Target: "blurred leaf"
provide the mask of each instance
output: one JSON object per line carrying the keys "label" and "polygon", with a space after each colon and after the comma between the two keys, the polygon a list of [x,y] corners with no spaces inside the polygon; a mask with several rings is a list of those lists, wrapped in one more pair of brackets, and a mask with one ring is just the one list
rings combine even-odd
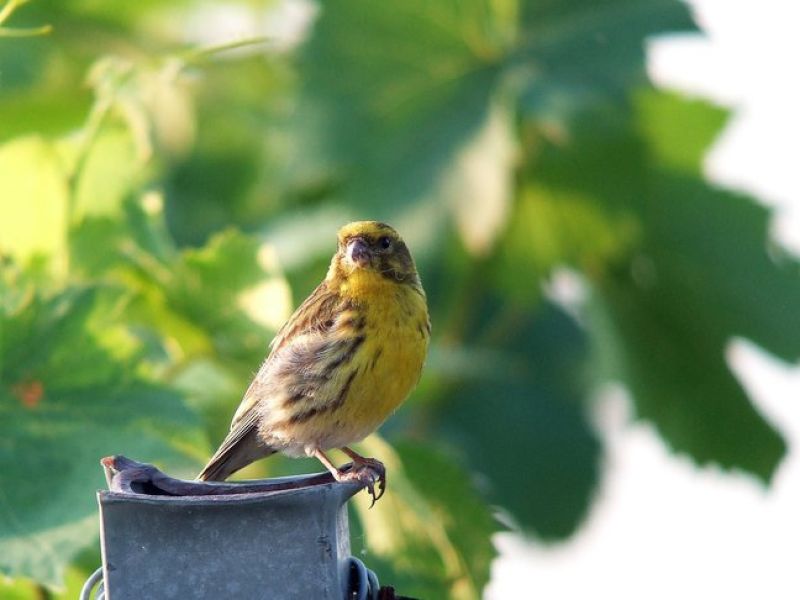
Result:
{"label": "blurred leaf", "polygon": [[[537,170],[530,175],[554,197],[583,197],[591,200],[597,212],[631,224],[629,241],[607,257],[601,269],[578,263],[598,291],[600,304],[592,309],[589,323],[598,355],[614,353],[615,357],[598,358],[602,363],[619,365],[615,375],[631,387],[639,416],[651,419],[673,449],[689,453],[697,462],[740,468],[768,480],[784,451],[784,442],[753,407],[723,359],[726,345],[734,336],[746,336],[788,360],[800,356],[800,325],[791,308],[800,300],[800,284],[795,263],[787,258],[777,262],[768,255],[767,211],[746,198],[716,190],[702,181],[699,170],[702,153],[713,134],[713,125],[721,122],[719,111],[665,94],[645,91],[636,98],[636,110],[628,119],[610,119],[602,112],[577,120],[573,138],[564,146],[543,148]],[[598,247],[589,254],[594,260],[604,258]],[[690,129],[681,123],[701,123],[705,125]]]}
{"label": "blurred leaf", "polygon": [[[103,255],[104,262],[95,261],[95,275],[126,286],[132,297],[124,310],[124,319],[136,328],[137,338],[147,346],[143,353],[159,373],[168,373],[170,382],[185,395],[190,406],[203,415],[209,439],[221,439],[228,428],[229,421],[252,374],[268,350],[269,330],[288,315],[290,294],[284,280],[272,265],[261,266],[259,257],[269,253],[251,238],[231,230],[217,236],[204,248],[180,253],[171,247],[160,214],[146,212],[139,203],[127,202],[126,207],[127,220],[91,219],[83,223],[76,238],[75,257],[93,257],[92,248],[101,244],[110,251]],[[89,265],[88,259],[82,259],[82,264]]]}
{"label": "blurred leaf", "polygon": [[47,25],[33,28],[6,27],[4,25],[9,19],[17,8],[24,4],[29,0],[5,0],[0,8],[0,38],[5,37],[17,37],[17,38],[43,35],[51,31],[51,27]]}
{"label": "blurred leaf", "polygon": [[[142,277],[159,280],[161,284],[166,284],[161,278],[170,277],[165,268],[177,259],[178,252],[163,223],[163,197],[155,192],[146,192],[139,197],[131,191],[123,199],[115,199],[106,206],[102,204],[96,209],[97,215],[84,215],[70,230],[70,249],[74,271],[78,274],[92,278],[101,278],[113,272],[118,274],[133,269]],[[104,253],[97,252],[97,248],[104,248]],[[129,279],[122,278],[127,283],[131,283]]]}
{"label": "blurred leaf", "polygon": [[[76,228],[72,246],[76,264],[86,273],[128,287],[134,298],[126,310],[126,318],[165,336],[178,360],[215,353],[229,360],[246,361],[252,371],[266,352],[270,329],[276,329],[289,314],[290,292],[283,277],[278,270],[273,253],[254,238],[232,229],[218,233],[202,248],[177,251],[164,226],[160,196],[147,194],[139,201],[129,200],[123,204],[123,214],[115,218],[87,218]],[[106,249],[101,255],[95,251],[98,246]]]}
{"label": "blurred leaf", "polygon": [[584,413],[582,402],[588,390],[583,372],[587,346],[583,333],[572,319],[551,305],[543,304],[535,314],[485,298],[484,303],[474,314],[480,315],[480,322],[470,322],[467,344],[496,348],[501,354],[493,369],[476,369],[485,359],[478,360],[456,380],[446,402],[437,410],[438,430],[463,451],[465,463],[486,477],[493,501],[509,510],[522,527],[548,539],[565,537],[574,531],[585,515],[598,477],[599,443]]}
{"label": "blurred leaf", "polygon": [[249,232],[261,230],[267,220],[292,202],[284,193],[288,184],[285,165],[289,146],[288,133],[278,125],[288,111],[287,102],[294,78],[278,58],[272,56],[268,62],[260,53],[254,57],[235,61],[222,61],[205,65],[201,73],[189,68],[187,75],[203,75],[188,90],[192,91],[197,114],[202,116],[193,144],[186,153],[173,156],[164,178],[166,216],[170,231],[179,245],[200,246],[224,224]]}
{"label": "blurred leaf", "polygon": [[727,344],[736,336],[746,337],[790,361],[800,356],[800,323],[795,308],[800,302],[800,286],[797,263],[787,258],[777,263],[767,255],[767,211],[746,198],[712,189],[699,179],[661,174],[649,202],[645,244],[628,269],[600,289],[624,346],[628,380],[636,397],[638,415],[651,419],[673,448],[687,452],[700,463],[712,461],[725,467],[743,469],[769,481],[786,449],[784,440],[754,408],[726,364],[724,354]]}
{"label": "blurred leaf", "polygon": [[491,250],[497,237],[503,230],[510,211],[513,184],[511,168],[514,159],[515,143],[515,132],[512,126],[512,113],[508,106],[495,102],[491,108],[485,124],[454,158],[454,164],[446,170],[439,195],[450,207],[464,243],[472,254],[485,255]]}
{"label": "blurred leaf", "polygon": [[54,257],[54,268],[59,269],[64,267],[68,206],[68,191],[66,177],[55,148],[37,135],[18,139],[0,146],[0,205],[0,251],[11,254],[22,261],[30,259],[36,254],[48,254]]}
{"label": "blurred leaf", "polygon": [[105,128],[93,141],[77,176],[72,218],[75,223],[86,217],[117,216],[121,214],[123,207],[123,202],[140,183],[143,177],[143,164],[137,159],[134,142],[129,132],[117,126]]}
{"label": "blurred leaf", "polygon": [[[220,441],[224,439],[230,428],[230,420],[242,399],[243,393],[249,382],[246,378],[255,370],[256,364],[252,365],[250,370],[238,373],[217,361],[208,358],[199,358],[189,362],[175,374],[172,383],[185,397],[188,405],[204,418],[209,440]],[[199,459],[207,461],[207,455]]]}
{"label": "blurred leaf", "polygon": [[500,69],[499,59],[512,27],[493,5],[479,0],[458,3],[414,1],[398,6],[359,0],[325,5],[299,61],[303,84],[297,122],[297,166],[301,181],[313,182],[342,168],[346,179],[346,197],[375,217],[395,213],[398,207],[430,194],[462,145],[478,132],[487,119],[489,104]]}
{"label": "blurred leaf", "polygon": [[[677,170],[681,163],[677,160],[653,175],[659,187],[644,208],[649,233],[646,255],[656,255],[659,262],[669,260],[664,284],[672,285],[675,296],[683,296],[696,306],[703,305],[712,310],[728,340],[735,335],[748,338],[787,361],[792,361],[800,357],[800,321],[794,308],[800,300],[800,264],[768,238],[771,216],[768,210],[751,198],[713,188],[683,168]],[[689,123],[721,123],[720,111],[699,102],[687,103],[669,94],[653,94],[642,98],[641,105],[649,144],[654,154],[661,157],[694,157],[695,172],[699,172],[704,148],[702,140],[709,137],[708,126],[682,138],[660,134],[676,119]]]}
{"label": "blurred leaf", "polygon": [[36,597],[37,591],[34,583],[30,581],[21,579],[15,580],[6,580],[0,579],[0,596],[6,600],[32,600]]}
{"label": "blurred leaf", "polygon": [[662,32],[695,30],[688,5],[676,0],[575,0],[557,1],[547,0],[523,0],[519,41],[511,60],[529,74],[522,85],[521,106],[540,118],[561,120],[585,109],[612,102],[624,102],[631,90],[646,82],[644,46],[647,37]]}
{"label": "blurred leaf", "polygon": [[429,448],[407,449],[398,456],[380,437],[372,435],[358,447],[367,455],[380,457],[388,469],[387,491],[384,497],[370,509],[371,500],[363,493],[356,496],[355,505],[364,534],[364,550],[359,553],[357,533],[354,551],[380,576],[382,584],[395,586],[400,594],[412,597],[433,598],[477,599],[488,576],[489,563],[495,552],[488,537],[498,529],[486,506],[481,503],[469,484],[467,476],[450,460]]}
{"label": "blurred leaf", "polygon": [[[226,230],[214,236],[204,248],[184,251],[174,267],[174,279],[165,291],[167,301],[170,308],[210,334],[215,348],[222,354],[237,357],[259,355],[266,351],[268,333],[243,312],[243,294],[268,278],[268,274],[259,262],[259,243],[254,239],[234,230]],[[265,312],[271,309],[286,310],[284,305],[275,307],[263,306]]]}
{"label": "blurred leaf", "polygon": [[[169,173],[166,183],[169,201],[167,205],[167,216],[170,228],[176,238],[186,244],[200,245],[216,230],[220,223],[230,223],[246,197],[250,195],[258,179],[260,148],[243,133],[231,140],[216,136],[206,144],[197,147],[186,159],[175,164]],[[205,143],[206,129],[200,131],[200,141]],[[245,218],[243,225],[250,225]],[[223,197],[226,201],[220,202]]]}
{"label": "blurred leaf", "polygon": [[[19,136],[29,135],[35,132],[40,135],[58,135],[66,133],[84,120],[90,101],[89,93],[84,90],[73,90],[68,96],[60,94],[54,98],[51,90],[37,90],[38,94],[22,93],[11,93],[6,85],[0,97],[0,112],[3,116],[3,126],[0,130],[0,142],[5,142]],[[3,83],[7,83],[7,71],[3,65],[4,54],[0,51],[0,72],[4,73]]]}
{"label": "blurred leaf", "polygon": [[700,100],[688,98],[675,94],[644,88],[638,92],[634,98],[635,113],[633,114],[637,131],[647,140],[648,150],[652,162],[657,163],[661,169],[699,175],[703,175],[704,161],[706,154],[730,116],[727,111]]}
{"label": "blurred leaf", "polygon": [[452,209],[468,248],[475,253],[485,253],[506,218],[513,164],[513,136],[503,124],[511,120],[504,114],[510,91],[521,92],[521,106],[544,118],[577,102],[576,109],[627,96],[632,86],[645,81],[643,43],[651,33],[692,27],[686,6],[676,0],[610,0],[602,3],[574,0],[564,3],[522,2],[518,27],[513,3],[473,1],[464,3],[436,2],[404,7],[403,11],[379,3],[353,2],[325,5],[299,62],[303,83],[295,131],[298,137],[295,165],[301,185],[310,185],[326,176],[342,182],[345,199],[370,210],[374,216],[396,215],[399,207],[435,196],[444,200]]}
{"label": "blurred leaf", "polygon": [[193,102],[187,92],[183,71],[185,64],[177,58],[158,59],[155,65],[140,60],[136,61],[110,54],[97,60],[90,70],[88,80],[94,91],[99,106],[112,111],[125,125],[129,134],[128,142],[133,144],[136,159],[141,163],[151,159],[156,145],[167,157],[171,154],[181,155],[186,152],[194,140],[195,123]]}
{"label": "blurred leaf", "polygon": [[[699,166],[708,127],[683,136],[651,134],[648,141],[655,154],[668,160],[667,167],[652,171],[652,190],[642,207],[646,234],[645,244],[626,275],[613,282],[604,292],[613,303],[612,314],[622,336],[628,337],[630,375],[640,415],[652,419],[673,448],[689,452],[699,463],[713,461],[725,467],[743,469],[769,481],[786,449],[784,440],[754,408],[725,363],[724,350],[734,336],[746,337],[788,361],[800,357],[800,323],[795,308],[800,302],[799,265],[787,256],[770,255],[768,211],[748,198],[711,188],[696,175],[674,172],[675,167],[686,172],[690,156]],[[683,103],[671,96],[654,94],[642,100],[650,132],[664,132],[677,115],[684,122],[719,123],[718,111],[699,103]]]}
{"label": "blurred leaf", "polygon": [[[570,266],[598,276],[607,264],[626,254],[639,236],[639,223],[631,214],[612,214],[598,205],[595,198],[588,194],[551,187],[547,182],[534,181],[519,185],[519,198],[509,228],[500,243],[494,263],[493,276],[509,299],[533,305],[543,294],[542,283],[559,267]],[[537,164],[540,171],[546,172],[549,167],[547,161],[543,160]]]}
{"label": "blurred leaf", "polygon": [[411,483],[430,504],[445,527],[449,537],[467,565],[467,570],[475,590],[480,591],[488,583],[491,561],[498,555],[490,536],[499,529],[499,524],[483,498],[476,493],[470,472],[459,467],[454,459],[434,448],[417,441],[396,442],[395,447],[402,461],[406,475]]}
{"label": "blurred leaf", "polygon": [[[624,366],[619,375],[632,391],[638,416],[651,420],[667,443],[675,450],[688,453],[698,463],[714,462],[724,467],[742,469],[768,481],[786,450],[785,442],[754,408],[725,363],[723,351],[727,338],[720,338],[717,326],[706,320],[714,308],[700,305],[702,312],[686,313],[692,301],[683,301],[666,282],[644,291],[630,281],[615,286],[609,285],[603,289],[603,309],[609,313],[613,324],[612,331],[595,327],[598,347],[609,346],[621,352],[615,359]],[[620,340],[610,340],[603,335],[609,334]],[[668,296],[659,298],[666,291]]]}
{"label": "blurred leaf", "polygon": [[79,551],[95,541],[97,533],[96,505],[89,490],[103,487],[103,477],[98,462],[101,457],[121,452],[148,461],[186,467],[188,463],[166,438],[167,427],[173,439],[195,421],[176,394],[134,376],[136,365],[113,356],[100,343],[101,322],[92,323],[98,316],[99,289],[70,289],[48,300],[33,295],[29,303],[10,314],[2,313],[0,400],[0,570],[9,575],[27,577],[55,586],[60,584],[64,569]]}

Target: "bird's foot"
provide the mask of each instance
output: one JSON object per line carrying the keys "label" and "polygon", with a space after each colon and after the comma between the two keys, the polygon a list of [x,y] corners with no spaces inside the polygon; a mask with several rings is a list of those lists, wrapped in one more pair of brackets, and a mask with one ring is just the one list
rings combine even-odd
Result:
{"label": "bird's foot", "polygon": [[362,457],[357,457],[353,462],[348,464],[337,470],[334,476],[337,481],[357,482],[363,485],[372,497],[372,501],[370,508],[374,505],[376,501],[382,497],[385,492],[386,486],[386,470],[384,465],[379,461],[375,459]]}

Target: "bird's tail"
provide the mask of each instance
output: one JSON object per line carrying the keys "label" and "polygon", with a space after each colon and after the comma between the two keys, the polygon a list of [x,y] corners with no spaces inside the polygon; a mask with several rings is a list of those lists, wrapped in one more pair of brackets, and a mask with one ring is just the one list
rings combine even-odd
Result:
{"label": "bird's tail", "polygon": [[255,427],[242,432],[235,427],[229,434],[196,479],[207,481],[223,481],[235,472],[259,459],[277,452],[259,441]]}

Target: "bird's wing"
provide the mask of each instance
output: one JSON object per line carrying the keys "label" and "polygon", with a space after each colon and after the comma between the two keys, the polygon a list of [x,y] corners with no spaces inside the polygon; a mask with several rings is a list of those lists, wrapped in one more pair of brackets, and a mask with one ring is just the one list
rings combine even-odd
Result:
{"label": "bird's wing", "polygon": [[307,339],[310,334],[321,333],[330,328],[335,320],[341,299],[337,293],[331,291],[325,280],[306,298],[278,332],[270,344],[271,351],[245,393],[242,401],[233,418],[231,426],[231,432],[238,426],[240,421],[246,422],[251,416],[256,414],[256,406],[261,396],[257,389],[263,385],[266,374],[275,355],[299,338]]}
{"label": "bird's wing", "polygon": [[276,391],[272,380],[274,367],[296,371],[295,366],[314,363],[325,344],[325,333],[333,326],[340,309],[341,296],[330,291],[327,283],[323,281],[295,312],[278,333],[271,344],[271,351],[248,388],[232,420],[230,431],[221,445],[199,476],[203,480],[222,480],[251,462],[274,452],[259,436],[259,426],[269,405],[261,401]]}
{"label": "bird's wing", "polygon": [[331,290],[327,281],[323,281],[306,299],[297,309],[276,335],[270,345],[271,349],[270,357],[278,351],[290,340],[304,334],[314,331],[322,331],[332,326],[341,298],[337,292]]}

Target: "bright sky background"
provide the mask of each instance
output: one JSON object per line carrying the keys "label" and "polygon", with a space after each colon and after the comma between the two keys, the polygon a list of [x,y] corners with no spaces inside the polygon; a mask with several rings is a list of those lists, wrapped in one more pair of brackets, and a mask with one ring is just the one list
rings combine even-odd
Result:
{"label": "bright sky background", "polygon": [[[619,391],[609,393],[597,408],[597,422],[608,447],[602,486],[585,525],[570,542],[550,547],[506,533],[495,537],[502,556],[494,563],[487,600],[613,598],[617,600],[704,598],[789,600],[800,598],[800,369],[779,364],[741,339],[730,344],[729,360],[752,395],[758,409],[784,434],[790,450],[769,490],[747,475],[724,473],[714,468],[697,469],[685,458],[671,455],[650,425],[630,422],[630,401]],[[651,77],[660,86],[708,99],[731,108],[733,116],[706,157],[705,172],[711,182],[751,193],[776,210],[774,233],[780,241],[800,254],[800,20],[800,4],[793,0],[694,0],[690,1],[707,35],[673,36],[652,41],[648,52]]]}

